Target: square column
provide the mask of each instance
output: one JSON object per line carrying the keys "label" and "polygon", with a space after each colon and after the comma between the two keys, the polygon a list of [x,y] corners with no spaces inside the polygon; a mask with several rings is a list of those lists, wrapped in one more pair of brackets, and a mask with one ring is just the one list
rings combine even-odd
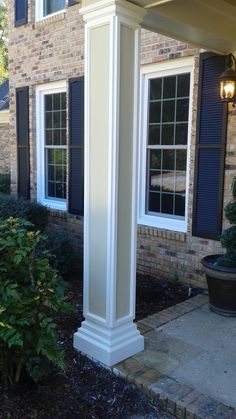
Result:
{"label": "square column", "polygon": [[144,349],[144,340],[133,321],[135,312],[136,268],[136,203],[137,181],[136,169],[137,163],[138,117],[139,65],[139,50],[140,24],[144,15],[144,9],[123,0],[101,0],[103,1],[85,2],[90,4],[79,10],[85,20],[85,197],[84,220],[84,314],[85,320],[74,336],[74,347],[103,363],[110,366]]}

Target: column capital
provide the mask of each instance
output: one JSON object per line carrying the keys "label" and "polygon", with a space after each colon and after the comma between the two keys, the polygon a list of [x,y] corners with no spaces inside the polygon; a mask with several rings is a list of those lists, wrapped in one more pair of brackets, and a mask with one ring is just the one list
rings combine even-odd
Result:
{"label": "column capital", "polygon": [[143,20],[144,15],[146,14],[146,10],[143,8],[134,4],[129,1],[125,0],[95,0],[91,2],[90,0],[82,0],[82,7],[80,10],[80,14],[82,15],[85,22],[90,22],[99,18],[118,16],[128,18],[137,24],[140,24]]}

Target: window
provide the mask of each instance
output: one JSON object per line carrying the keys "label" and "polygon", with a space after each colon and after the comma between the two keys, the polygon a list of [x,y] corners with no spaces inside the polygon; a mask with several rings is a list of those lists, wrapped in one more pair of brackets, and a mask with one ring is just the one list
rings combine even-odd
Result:
{"label": "window", "polygon": [[36,105],[37,119],[37,162],[38,166],[37,173],[37,193],[38,201],[52,208],[57,209],[66,210],[67,188],[67,152],[66,129],[66,86],[64,81],[37,87]]}
{"label": "window", "polygon": [[60,12],[64,10],[66,5],[66,0],[36,0],[36,20],[40,20],[49,15],[51,15]]}
{"label": "window", "polygon": [[[140,200],[139,223],[149,225],[181,231],[187,231],[187,221],[186,212],[187,207],[188,165],[188,141],[190,129],[190,118],[191,76],[192,66],[180,65],[181,60],[178,60],[178,65],[176,69],[173,62],[157,64],[148,74],[146,67],[142,79],[142,115],[145,115],[141,129],[141,147],[140,158],[141,162],[140,179]],[[164,65],[168,66],[166,70]]]}

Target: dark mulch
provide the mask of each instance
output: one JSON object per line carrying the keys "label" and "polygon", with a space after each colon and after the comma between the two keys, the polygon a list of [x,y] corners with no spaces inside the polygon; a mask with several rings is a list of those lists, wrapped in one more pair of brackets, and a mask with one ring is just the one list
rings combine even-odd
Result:
{"label": "dark mulch", "polygon": [[[72,336],[82,321],[82,274],[70,278],[70,288],[68,294],[69,300],[76,304],[76,313],[68,314],[58,319],[60,341],[65,349],[68,366],[66,373],[62,373],[56,370],[52,371],[49,377],[39,384],[35,384],[26,380],[22,384],[10,389],[0,387],[0,419],[55,419],[59,418],[70,419],[84,418],[92,419],[129,418],[136,415],[145,418],[171,418],[171,416],[163,411],[139,390],[121,378],[115,376],[108,370],[101,367],[86,357],[79,354],[72,348]],[[168,283],[146,276],[138,275],[137,282],[137,319],[141,318],[188,298],[189,288],[177,283]],[[198,290],[193,290],[194,295]]]}

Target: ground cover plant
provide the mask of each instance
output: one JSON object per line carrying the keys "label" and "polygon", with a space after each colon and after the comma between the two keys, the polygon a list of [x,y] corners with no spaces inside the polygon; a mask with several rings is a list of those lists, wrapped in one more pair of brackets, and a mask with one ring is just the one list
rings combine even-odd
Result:
{"label": "ground cover plant", "polygon": [[40,242],[47,240],[40,233],[32,230],[32,224],[26,220],[10,218],[0,223],[0,377],[4,383],[12,385],[19,382],[22,372],[26,372],[35,381],[41,379],[48,371],[51,364],[55,365],[61,369],[65,369],[64,353],[58,341],[58,337],[54,317],[61,311],[65,312],[71,309],[71,305],[66,302],[64,296],[65,284],[55,269],[50,266],[48,252],[37,255],[36,249]]}

